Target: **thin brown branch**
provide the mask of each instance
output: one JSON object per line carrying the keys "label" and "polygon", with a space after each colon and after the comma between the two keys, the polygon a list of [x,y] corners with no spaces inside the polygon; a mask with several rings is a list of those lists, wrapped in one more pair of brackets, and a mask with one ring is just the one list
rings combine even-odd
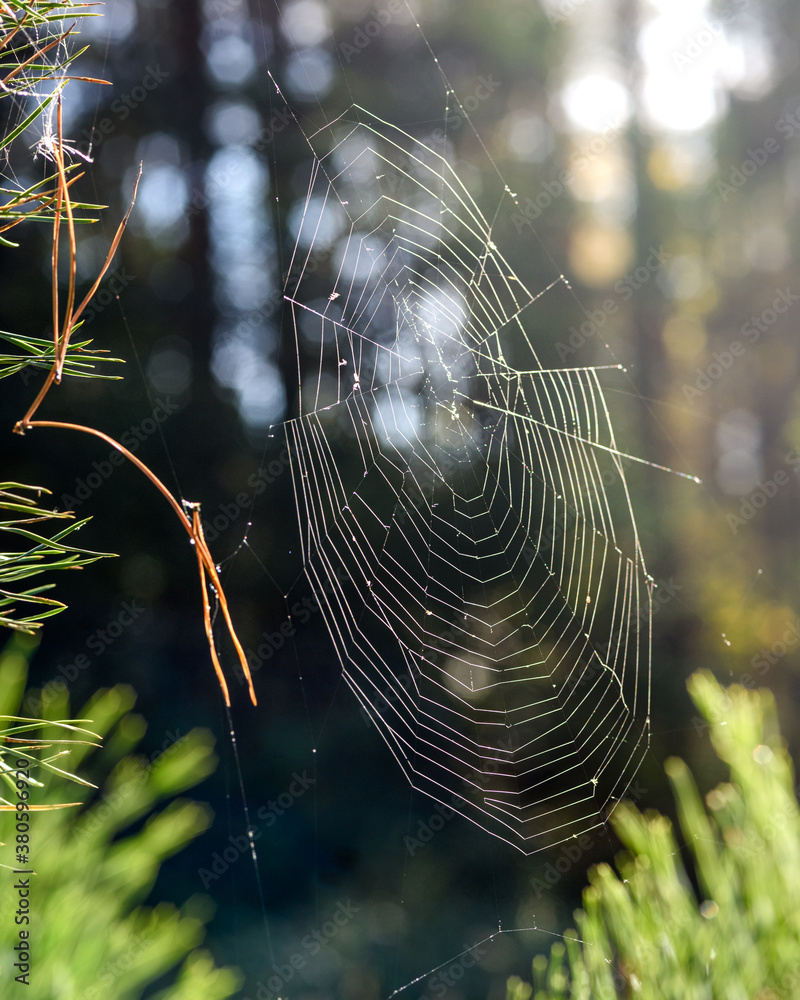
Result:
{"label": "thin brown branch", "polygon": [[[46,208],[56,200],[58,193],[58,184],[51,193],[44,191],[39,193],[27,194],[24,197],[22,192],[12,198],[2,206],[2,210],[5,211],[18,208],[26,204],[40,202],[41,209]],[[69,187],[85,176],[85,171],[73,176],[67,181],[67,187]]]}
{"label": "thin brown branch", "polygon": [[59,76],[58,79],[69,80],[75,80],[102,85],[111,85],[111,81],[99,78],[80,76],[73,76],[69,75],[67,76]]}
{"label": "thin brown branch", "polygon": [[30,15],[27,11],[13,30],[12,30],[0,40],[0,50],[6,46],[21,29]]}
{"label": "thin brown branch", "polygon": [[[58,359],[59,337],[59,306],[58,283],[58,260],[62,201],[65,193],[59,179],[56,194],[56,203],[54,217],[53,245],[51,257],[51,289],[54,350],[54,358]],[[53,368],[47,381],[45,392],[38,395],[33,409],[28,411],[25,419],[32,415],[39,403],[57,375],[57,363],[54,363]],[[66,192],[68,198],[70,193]]]}
{"label": "thin brown branch", "polygon": [[61,35],[52,40],[50,43],[34,52],[31,56],[20,64],[5,77],[2,82],[2,86],[5,88],[9,81],[36,59],[42,56],[59,44],[71,33],[74,28],[74,24]]}
{"label": "thin brown branch", "polygon": [[226,598],[218,575],[217,568],[210,554],[204,535],[198,507],[195,511],[194,518],[194,529],[198,553],[202,553],[206,563],[206,567],[219,600],[221,609],[226,622],[229,633],[234,645],[245,676],[247,680],[250,697],[253,704],[257,704],[252,678],[243,648],[242,648],[232,622]]}
{"label": "thin brown branch", "polygon": [[110,436],[99,430],[88,426],[58,421],[27,421],[23,419],[14,426],[14,433],[23,434],[31,427],[49,427],[75,430],[95,436],[106,442],[119,451],[146,475],[172,506],[190,537],[193,536],[192,524],[176,499],[159,478],[145,464],[126,448]]}
{"label": "thin brown branch", "polygon": [[[58,94],[57,117],[58,140],[55,157],[59,180],[59,188],[62,193],[61,197],[66,208],[70,253],[70,265],[68,293],[62,333],[55,357],[55,382],[60,383],[62,377],[63,367],[73,323],[72,313],[74,308],[77,265],[77,245],[71,199],[67,187],[63,150],[62,109],[61,93]],[[57,280],[57,274],[53,277]]]}
{"label": "thin brown branch", "polygon": [[24,433],[24,428],[31,426],[31,418],[34,414],[47,394],[55,378],[55,365],[49,371],[45,380],[35,398],[25,415],[15,426],[14,431],[17,433]]}
{"label": "thin brown branch", "polygon": [[134,206],[139,183],[142,173],[142,166],[140,162],[129,207],[125,215],[119,225],[106,258],[90,290],[70,317],[69,325],[65,322],[63,334],[59,336],[58,279],[58,241],[60,232],[61,210],[61,199],[65,198],[69,205],[69,190],[70,182],[63,184],[59,174],[59,185],[55,196],[56,204],[54,219],[54,234],[52,260],[52,284],[54,351],[56,360],[46,379],[24,417],[18,422],[15,431],[24,433],[53,383],[58,380],[57,368],[60,360],[62,365],[68,349],[70,336],[77,322],[94,295],[102,279],[105,275],[116,253]]}
{"label": "thin brown branch", "polygon": [[[234,627],[225,595],[212,557],[205,540],[199,513],[199,505],[192,505],[193,513],[191,521],[177,500],[154,472],[121,444],[103,432],[88,426],[58,421],[39,421],[21,420],[14,427],[15,433],[23,434],[31,427],[49,427],[80,431],[105,441],[131,461],[158,489],[173,508],[196,549],[203,593],[205,626],[213,663],[219,677],[221,671],[211,628],[206,575],[207,572],[221,608],[229,634],[236,650],[243,673],[247,681],[251,701],[255,705],[257,700],[247,659]],[[223,678],[222,687],[226,702],[230,705],[228,690]]]}
{"label": "thin brown branch", "polygon": [[[140,163],[129,207],[118,227],[105,260],[91,288],[79,305],[75,308],[77,253],[75,225],[69,188],[76,179],[67,180],[64,155],[61,94],[59,92],[57,107],[57,141],[52,152],[57,170],[57,188],[47,203],[55,202],[53,244],[51,263],[54,362],[43,384],[24,417],[14,427],[15,433],[24,434],[30,427],[51,427],[77,430],[104,440],[130,460],[156,487],[170,503],[195,547],[203,599],[204,624],[212,660],[226,703],[230,706],[230,695],[217,653],[213,635],[208,587],[209,583],[214,590],[242,668],[253,704],[257,704],[252,678],[244,651],[236,633],[216,567],[203,534],[198,505],[192,505],[193,513],[191,522],[177,499],[150,469],[127,449],[105,433],[88,426],[57,421],[33,421],[33,417],[54,382],[60,382],[72,332],[81,315],[95,294],[115,255],[132,212],[142,171]],[[69,241],[69,281],[63,326],[59,322],[58,263],[62,208],[67,214]],[[70,29],[52,44],[56,44],[69,34]]]}
{"label": "thin brown branch", "polygon": [[[210,605],[208,595],[205,568],[200,546],[196,544],[195,547],[202,594],[204,625],[213,663],[227,706],[230,707],[231,703],[228,687],[217,654],[213,634]],[[202,533],[199,511],[199,504],[193,509],[193,529],[196,537]]]}
{"label": "thin brown branch", "polygon": [[140,162],[136,177],[129,207],[119,225],[106,258],[95,281],[89,291],[73,314],[71,321],[73,327],[94,295],[102,279],[105,275],[116,253],[134,206],[143,167]]}

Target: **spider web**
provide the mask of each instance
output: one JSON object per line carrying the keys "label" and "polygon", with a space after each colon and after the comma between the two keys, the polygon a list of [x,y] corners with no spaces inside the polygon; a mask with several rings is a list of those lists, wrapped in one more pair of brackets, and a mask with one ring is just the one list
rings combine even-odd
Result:
{"label": "spider web", "polygon": [[356,107],[308,139],[315,152],[307,198],[289,220],[296,242],[283,293],[297,349],[297,416],[285,424],[306,571],[349,684],[414,787],[529,855],[598,826],[631,781],[647,748],[649,728],[651,581],[644,566],[624,472],[597,368],[551,369],[541,366],[528,331],[533,304],[565,278],[533,293],[518,279],[493,241],[491,226],[445,156]]}

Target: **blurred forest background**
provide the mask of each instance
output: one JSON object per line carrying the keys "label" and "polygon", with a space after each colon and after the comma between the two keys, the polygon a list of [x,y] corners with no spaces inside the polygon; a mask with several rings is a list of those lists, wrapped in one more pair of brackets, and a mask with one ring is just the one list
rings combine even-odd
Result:
{"label": "blurred forest background", "polygon": [[[500,936],[446,994],[451,997],[503,996],[506,975],[527,972],[531,955],[569,925],[589,865],[617,849],[612,833],[592,834],[574,858],[561,849],[527,858],[460,819],[447,820],[421,848],[407,846],[439,814],[408,783],[346,687],[320,615],[284,631],[288,608],[311,595],[301,575],[293,494],[280,425],[296,404],[295,344],[276,300],[293,247],[292,220],[305,198],[312,161],[306,137],[356,104],[446,153],[493,225],[494,240],[526,286],[536,291],[564,272],[576,295],[555,288],[533,309],[530,333],[550,366],[624,365],[605,381],[621,450],[701,479],[702,483],[632,462],[627,471],[648,569],[659,584],[653,621],[652,750],[631,791],[638,804],[671,810],[661,763],[672,753],[686,758],[703,788],[714,780],[707,741],[686,694],[685,679],[699,667],[775,691],[789,748],[798,756],[799,643],[797,510],[800,499],[800,236],[800,7],[786,0],[503,0],[289,0],[113,0],[80,33],[91,45],[79,69],[112,85],[69,84],[65,100],[65,137],[92,160],[81,195],[110,206],[100,226],[82,229],[79,256],[87,288],[128,205],[138,162],[145,163],[137,203],[112,274],[104,282],[83,331],[127,363],[124,382],[71,382],[49,394],[43,418],[85,421],[126,442],[185,498],[200,502],[245,649],[276,636],[257,676],[258,709],[238,690],[233,708],[249,806],[258,830],[260,886],[241,840],[245,824],[224,713],[205,644],[192,552],[162,500],[134,469],[109,465],[107,448],[61,431],[9,434],[39,384],[25,373],[3,384],[5,477],[51,488],[57,504],[94,517],[80,544],[120,554],[57,584],[70,609],[47,626],[32,668],[36,684],[64,682],[76,707],[97,687],[127,680],[137,691],[152,753],[198,724],[217,732],[222,765],[197,791],[216,811],[212,829],[163,867],[153,898],[179,901],[205,890],[217,905],[208,942],[218,962],[242,967],[249,997],[274,974],[265,932],[278,966],[299,953],[306,964],[284,988],[291,997],[371,998],[387,995],[496,930],[536,926],[542,932]],[[49,234],[28,226],[20,250],[2,251],[0,277],[1,328],[49,337]],[[350,904],[350,917],[315,952],[303,941]],[[264,486],[243,548],[250,508],[237,500],[263,471]],[[445,94],[440,66],[469,117]],[[400,996],[427,996],[424,978]]]}

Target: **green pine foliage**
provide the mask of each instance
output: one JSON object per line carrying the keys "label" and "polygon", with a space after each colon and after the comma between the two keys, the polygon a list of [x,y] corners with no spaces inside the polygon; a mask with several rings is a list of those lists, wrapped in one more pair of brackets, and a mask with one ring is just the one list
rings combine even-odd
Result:
{"label": "green pine foliage", "polygon": [[800,996],[800,816],[792,765],[778,730],[774,702],[770,692],[721,687],[708,672],[690,678],[689,692],[708,724],[714,750],[730,770],[730,779],[707,794],[703,803],[687,766],[679,759],[668,759],[665,767],[676,798],[681,832],[676,836],[668,819],[655,812],[643,814],[627,803],[615,811],[612,822],[627,852],[619,859],[618,873],[604,863],[593,870],[583,896],[583,909],[576,912],[576,930],[567,931],[562,942],[533,961],[533,985],[512,977],[508,984],[508,1000],[614,1000],[619,997],[647,1000],[786,1000]]}
{"label": "green pine foliage", "polygon": [[[45,593],[54,585],[37,579],[53,570],[76,570],[108,554],[75,547],[73,535],[87,522],[39,503],[44,489],[13,482],[0,482],[0,624],[16,633],[0,657],[0,898],[0,978],[3,997],[17,990],[32,1000],[134,1000],[157,984],[157,1000],[224,1000],[239,989],[239,975],[233,970],[216,968],[210,956],[199,948],[212,907],[207,897],[195,896],[179,909],[171,905],[143,906],[162,863],[204,832],[210,821],[209,809],[197,802],[174,798],[206,777],[215,766],[211,734],[198,729],[170,740],[156,759],[143,759],[133,753],[144,732],[144,722],[132,712],[134,693],[124,685],[98,692],[77,721],[70,721],[66,692],[47,702],[46,719],[27,719],[19,714],[27,673],[28,634],[65,606]],[[63,186],[77,180],[82,166],[56,132],[56,109],[78,51],[68,38],[74,18],[94,14],[93,6],[71,0],[55,4],[32,0],[0,5],[0,97],[5,127],[0,140],[0,245],[17,246],[7,235],[21,224],[44,223],[57,230],[95,220],[98,206],[74,200],[66,209]],[[50,372],[57,361],[64,377],[108,378],[97,362],[117,360],[90,349],[88,340],[69,340],[80,324],[74,291],[75,254],[72,246],[66,256],[73,275],[68,291],[53,301],[56,315],[67,308],[62,332],[49,340],[22,332],[0,331],[0,379],[17,375],[26,369]],[[30,184],[17,179],[28,174],[34,125],[39,131],[38,151],[45,176]],[[56,272],[59,241],[53,233],[53,268]],[[43,534],[42,524],[52,522],[56,527]]]}
{"label": "green pine foliage", "polygon": [[[36,222],[63,227],[69,222],[58,197],[58,175],[52,160],[54,108],[80,50],[68,43],[71,29],[64,29],[64,18],[74,19],[94,14],[93,6],[71,0],[58,4],[30,0],[0,5],[0,113],[5,124],[0,140],[0,246],[17,246],[7,235],[19,225]],[[106,555],[74,547],[71,537],[87,520],[75,522],[72,512],[50,510],[38,504],[44,489],[12,482],[0,482],[0,534],[4,540],[0,558],[0,626],[27,632],[40,628],[43,619],[63,610],[64,604],[43,594],[54,586],[50,583],[20,587],[19,582],[55,569],[77,569]],[[49,370],[56,359],[55,341],[20,332],[0,331],[0,379],[12,376],[27,368]],[[89,348],[88,340],[68,344],[63,361],[63,375],[90,378],[114,377],[97,370],[98,361],[117,361]],[[39,150],[46,164],[45,176],[27,185],[17,178],[29,170],[31,137],[35,127],[40,133]],[[76,201],[72,203],[74,224],[94,222],[99,206]],[[46,535],[30,527],[52,519],[71,522]],[[65,166],[67,178],[77,178],[78,162]],[[18,149],[20,163],[14,163]]]}
{"label": "green pine foliage", "polygon": [[[235,970],[216,968],[210,956],[199,948],[213,906],[208,898],[196,895],[179,908],[163,903],[151,908],[141,904],[153,886],[160,865],[207,829],[211,811],[198,802],[173,798],[205,778],[216,766],[211,733],[200,729],[170,735],[162,752],[148,759],[134,754],[146,728],[142,719],[131,712],[135,698],[130,687],[119,686],[98,692],[82,710],[81,726],[104,739],[105,748],[88,739],[63,746],[64,726],[52,722],[37,726],[36,739],[67,758],[58,768],[39,768],[37,784],[31,783],[29,803],[35,807],[78,801],[80,806],[29,812],[28,864],[19,864],[15,811],[0,811],[0,879],[4,903],[0,910],[0,977],[9,996],[17,985],[20,930],[29,930],[30,959],[27,986],[19,985],[20,994],[32,1000],[137,1000],[151,983],[172,981],[156,996],[161,1000],[223,1000],[237,991],[241,981]],[[15,717],[10,729],[2,729],[5,765],[13,767],[16,744],[7,744],[8,733],[21,724],[17,716],[28,670],[20,639],[13,639],[0,658],[0,717]],[[18,923],[16,879],[30,878],[29,924]],[[69,715],[65,692],[44,710],[53,721]],[[66,768],[91,777],[98,787],[81,778],[77,784]],[[33,869],[34,875],[13,874],[18,867]]]}
{"label": "green pine foliage", "polygon": [[[48,143],[53,141],[52,116],[54,102],[67,82],[72,64],[86,49],[64,44],[72,33],[79,18],[96,15],[97,9],[93,4],[74,0],[52,3],[41,0],[16,0],[0,5],[0,97],[5,125],[0,144],[0,246],[17,247],[16,243],[3,234],[28,221],[52,223],[56,212],[56,194],[52,175],[26,186],[18,184],[11,161],[13,146],[25,148],[24,159],[30,160],[29,141],[32,127],[45,120],[39,149],[47,157]],[[73,201],[76,224],[94,221],[96,212],[101,206]],[[80,166],[75,162],[67,168],[68,175],[75,175]]]}
{"label": "green pine foliage", "polygon": [[[54,586],[47,583],[32,587],[20,587],[19,582],[53,570],[75,570],[110,554],[76,548],[66,540],[88,522],[88,518],[76,521],[72,512],[61,512],[41,507],[38,502],[40,494],[50,492],[42,488],[16,483],[0,482],[0,532],[11,539],[22,539],[22,546],[0,552],[0,626],[30,633],[40,627],[43,619],[64,609],[63,603],[42,594]],[[47,537],[30,526],[53,519],[68,521],[64,527]]]}

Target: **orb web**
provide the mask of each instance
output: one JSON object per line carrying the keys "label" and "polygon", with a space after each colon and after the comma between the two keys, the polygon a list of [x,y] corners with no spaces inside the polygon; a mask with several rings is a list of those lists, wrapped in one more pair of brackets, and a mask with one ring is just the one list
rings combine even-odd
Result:
{"label": "orb web", "polygon": [[[649,743],[651,579],[645,570],[625,477],[602,387],[600,368],[542,368],[528,330],[536,301],[564,279],[534,293],[515,275],[493,242],[491,226],[445,156],[355,107],[356,121],[337,120],[310,139],[315,151],[307,198],[288,220],[295,242],[284,290],[297,359],[297,416],[285,423],[305,568],[349,685],[414,787],[528,854],[557,844],[599,825],[629,784]],[[527,360],[521,369],[508,364],[509,348]]]}

